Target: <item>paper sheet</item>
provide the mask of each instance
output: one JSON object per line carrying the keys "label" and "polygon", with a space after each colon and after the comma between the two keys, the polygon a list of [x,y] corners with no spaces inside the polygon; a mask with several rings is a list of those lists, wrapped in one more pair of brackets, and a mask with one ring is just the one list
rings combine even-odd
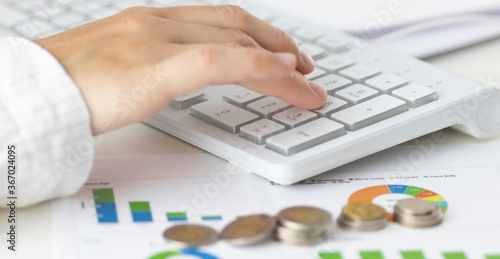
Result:
{"label": "paper sheet", "polygon": [[[482,258],[493,255],[500,255],[500,204],[497,199],[500,195],[500,162],[498,158],[500,143],[471,145],[439,146],[428,142],[417,145],[396,147],[291,186],[279,186],[260,177],[240,170],[236,167],[210,155],[163,155],[107,158],[98,158],[88,183],[73,197],[53,201],[55,245],[60,258],[168,258],[155,256],[170,251],[178,254],[169,258],[338,258],[403,258],[420,253],[426,258],[443,258],[452,254],[461,253],[467,258]],[[403,198],[426,197],[446,210],[443,223],[436,227],[421,229],[407,228],[391,221],[386,228],[377,231],[357,233],[344,231],[334,226],[327,242],[311,247],[291,247],[272,241],[250,247],[232,247],[222,241],[194,250],[181,250],[165,242],[161,233],[167,228],[176,224],[189,223],[205,224],[220,231],[227,223],[239,216],[255,213],[268,213],[273,215],[287,206],[308,205],[321,207],[336,217],[352,196],[373,201],[390,211],[396,200]],[[150,206],[140,214],[130,202],[141,202]],[[114,204],[115,210],[102,208],[102,204]]]}

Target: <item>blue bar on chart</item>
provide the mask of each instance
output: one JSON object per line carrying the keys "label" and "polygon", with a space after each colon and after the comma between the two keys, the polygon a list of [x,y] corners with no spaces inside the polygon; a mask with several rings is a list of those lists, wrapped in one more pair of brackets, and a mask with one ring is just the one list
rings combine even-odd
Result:
{"label": "blue bar on chart", "polygon": [[167,221],[187,221],[187,216],[185,212],[167,212],[166,214],[167,218]]}
{"label": "blue bar on chart", "polygon": [[222,220],[222,216],[220,215],[203,215],[202,218],[202,220],[207,221],[211,221]]}
{"label": "blue bar on chart", "polygon": [[113,191],[113,189],[109,188],[102,189],[93,189],[93,195],[98,221],[100,223],[118,223],[118,219],[117,214],[115,201]]}
{"label": "blue bar on chart", "polygon": [[129,202],[130,210],[131,208],[132,217],[134,222],[153,222],[150,206],[148,201],[137,201],[135,202]]}

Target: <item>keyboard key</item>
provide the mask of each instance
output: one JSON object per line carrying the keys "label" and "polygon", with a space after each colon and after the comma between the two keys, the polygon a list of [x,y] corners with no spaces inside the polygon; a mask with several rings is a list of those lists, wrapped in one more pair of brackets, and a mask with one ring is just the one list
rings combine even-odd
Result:
{"label": "keyboard key", "polygon": [[406,106],[406,102],[385,94],[367,101],[332,114],[331,118],[345,125],[348,130],[354,131],[391,117],[404,112],[408,110]]}
{"label": "keyboard key", "polygon": [[0,2],[0,24],[9,29],[13,27],[18,23],[29,18],[29,15],[11,7],[3,5]]}
{"label": "keyboard key", "polygon": [[133,7],[138,6],[142,6],[145,1],[141,0],[128,0],[126,1],[117,1],[113,3],[115,6],[122,10],[124,9]]}
{"label": "keyboard key", "polygon": [[37,36],[44,33],[48,31],[56,30],[57,28],[53,25],[47,21],[43,20],[36,19],[29,19],[27,20],[19,23],[14,26],[13,30],[15,31],[21,35],[29,39],[33,39],[37,38]]}
{"label": "keyboard key", "polygon": [[43,38],[54,35],[55,34],[61,33],[61,32],[65,31],[65,30],[58,28],[59,29],[48,30],[40,33],[34,38]]}
{"label": "keyboard key", "polygon": [[88,22],[86,18],[83,15],[75,13],[66,13],[59,15],[51,19],[51,22],[60,28],[66,29],[70,29],[84,24]]}
{"label": "keyboard key", "polygon": [[120,10],[117,8],[101,8],[103,9],[96,10],[88,14],[93,21],[96,20],[102,19],[113,15],[119,12]]}
{"label": "keyboard key", "polygon": [[241,90],[231,94],[227,94],[223,95],[223,100],[239,107],[244,108],[245,108],[247,104],[256,100],[262,97],[263,95],[252,91],[241,88]]}
{"label": "keyboard key", "polygon": [[319,115],[317,116],[323,117],[327,117],[334,112],[335,112],[339,111],[345,108],[347,108],[348,104],[347,102],[338,98],[329,95],[327,98],[325,105],[321,108],[320,109],[312,110],[311,111]]}
{"label": "keyboard key", "polygon": [[305,40],[310,41],[312,41],[319,37],[323,36],[323,32],[314,28],[310,27],[302,27],[297,29],[293,32],[293,35]]}
{"label": "keyboard key", "polygon": [[221,100],[210,100],[191,106],[190,114],[196,117],[222,129],[234,134],[238,133],[241,126],[248,123],[258,120],[259,116],[250,112],[230,104]]}
{"label": "keyboard key", "polygon": [[384,93],[389,93],[393,90],[409,82],[405,79],[395,75],[391,74],[383,74],[367,80],[366,80],[365,84],[376,89]]}
{"label": "keyboard key", "polygon": [[337,55],[331,55],[333,56],[326,57],[317,61],[316,60],[316,65],[328,71],[333,72],[351,65],[355,63],[343,56]]}
{"label": "keyboard key", "polygon": [[270,96],[266,97],[251,103],[247,105],[247,108],[251,111],[256,113],[266,118],[271,118],[272,115],[292,107],[292,105],[276,97],[273,97]]}
{"label": "keyboard key", "polygon": [[79,12],[83,14],[89,14],[93,11],[99,10],[100,9],[104,7],[104,4],[100,2],[96,1],[80,1],[82,2],[77,2],[69,5],[71,9]]}
{"label": "keyboard key", "polygon": [[306,75],[305,76],[307,80],[311,80],[318,77],[322,76],[326,74],[326,71],[316,66],[312,72]]}
{"label": "keyboard key", "polygon": [[273,120],[274,120],[283,124],[287,127],[287,129],[293,128],[306,123],[314,120],[317,118],[317,114],[313,112],[295,107],[291,108],[276,114],[272,116]]}
{"label": "keyboard key", "polygon": [[256,17],[264,21],[268,21],[272,19],[274,16],[271,12],[264,10],[256,8],[252,8],[248,10],[247,11]]}
{"label": "keyboard key", "polygon": [[309,43],[304,43],[299,46],[299,47],[312,57],[313,59],[317,59],[320,56],[326,53],[326,51],[325,49],[313,44]]}
{"label": "keyboard key", "polygon": [[346,133],[343,125],[325,118],[321,118],[309,123],[279,134],[268,138],[266,142],[266,147],[279,153],[288,156],[292,155],[309,148],[343,135]]}
{"label": "keyboard key", "polygon": [[393,96],[397,97],[406,101],[409,107],[414,108],[418,107],[433,101],[437,100],[437,96],[435,90],[432,89],[419,84],[413,83],[395,90],[392,93]]}
{"label": "keyboard key", "polygon": [[350,86],[335,92],[335,96],[342,98],[346,100],[352,104],[357,104],[361,102],[365,101],[378,95],[379,93],[377,90],[370,88],[360,84],[356,84],[351,86]]}
{"label": "keyboard key", "polygon": [[257,144],[264,144],[267,138],[285,131],[285,126],[275,122],[268,119],[262,119],[244,126],[240,127],[240,137],[241,137],[250,141]]}
{"label": "keyboard key", "polygon": [[169,105],[175,108],[180,110],[185,109],[192,106],[193,105],[206,101],[205,94],[201,92],[197,91],[189,93],[178,96],[172,100],[170,101]]}
{"label": "keyboard key", "polygon": [[325,86],[329,95],[333,95],[335,91],[340,89],[352,83],[352,81],[348,79],[332,74],[331,74],[315,79],[314,82],[315,82],[324,86]]}
{"label": "keyboard key", "polygon": [[300,26],[300,23],[296,21],[284,18],[279,18],[271,21],[270,24],[271,25],[285,32],[289,32],[294,29]]}
{"label": "keyboard key", "polygon": [[334,53],[341,53],[351,49],[352,46],[345,41],[341,40],[334,36],[326,36],[317,40],[317,43],[322,46],[326,48],[327,48]]}
{"label": "keyboard key", "polygon": [[351,79],[359,82],[363,82],[363,80],[364,80],[379,74],[381,72],[380,69],[368,66],[360,65],[354,65],[350,67],[339,71],[339,74],[347,77]]}

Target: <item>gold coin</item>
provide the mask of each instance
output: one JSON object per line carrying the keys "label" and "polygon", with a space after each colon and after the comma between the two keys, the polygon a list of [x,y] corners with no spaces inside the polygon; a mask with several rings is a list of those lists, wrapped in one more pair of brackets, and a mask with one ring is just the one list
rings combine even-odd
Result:
{"label": "gold coin", "polygon": [[234,245],[249,245],[257,243],[262,241],[270,237],[274,229],[276,222],[274,218],[268,215],[262,214],[255,214],[257,215],[252,215],[241,217],[227,225],[222,231],[221,236],[222,239],[227,242]]}
{"label": "gold coin", "polygon": [[165,239],[169,241],[177,244],[183,246],[192,247],[211,244],[215,242],[218,238],[217,232],[211,228],[205,226],[192,224],[187,224],[183,225],[177,225],[167,229],[163,234]]}
{"label": "gold coin", "polygon": [[359,220],[364,221],[375,220],[386,216],[386,211],[380,206],[371,203],[365,202],[358,202],[356,203],[352,203],[345,206],[342,210],[342,214],[346,217],[353,220]]}

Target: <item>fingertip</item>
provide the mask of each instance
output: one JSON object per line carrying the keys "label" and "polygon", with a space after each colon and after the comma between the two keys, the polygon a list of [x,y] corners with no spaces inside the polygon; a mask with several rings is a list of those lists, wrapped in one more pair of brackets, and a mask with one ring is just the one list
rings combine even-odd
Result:
{"label": "fingertip", "polygon": [[299,71],[304,74],[308,74],[312,72],[314,70],[315,64],[313,59],[307,52],[302,49],[299,49],[299,53],[302,61],[304,65]]}
{"label": "fingertip", "polygon": [[316,96],[313,96],[308,104],[311,109],[317,109],[323,107],[326,101],[327,97],[327,91],[325,87],[315,82],[311,81],[307,81],[309,86]]}
{"label": "fingertip", "polygon": [[326,98],[327,92],[327,91],[325,87],[313,81],[308,81],[308,83],[310,87],[316,94],[320,96],[325,96]]}

